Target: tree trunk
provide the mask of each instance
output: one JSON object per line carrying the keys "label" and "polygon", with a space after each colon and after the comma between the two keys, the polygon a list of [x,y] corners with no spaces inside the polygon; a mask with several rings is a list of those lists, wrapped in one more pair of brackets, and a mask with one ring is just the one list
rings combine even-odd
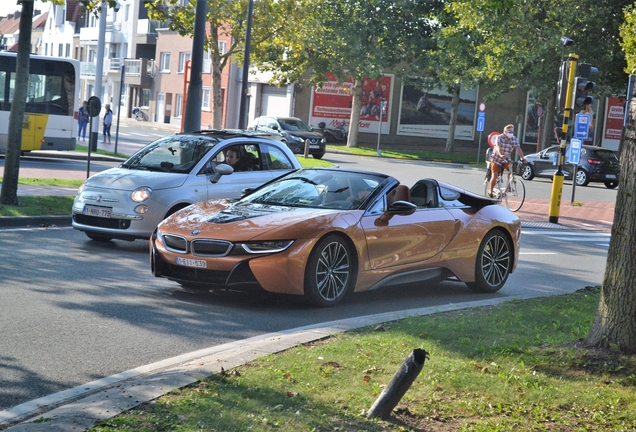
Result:
{"label": "tree trunk", "polygon": [[27,93],[29,74],[30,50],[34,4],[33,0],[23,0],[19,31],[17,61],[15,77],[15,87],[9,120],[7,149],[5,159],[3,180],[0,195],[0,204],[18,206],[17,190],[19,175],[19,168],[22,143],[22,132]]}
{"label": "tree trunk", "polygon": [[212,83],[212,98],[213,102],[212,107],[213,122],[212,127],[215,129],[219,129],[223,127],[222,121],[223,119],[223,110],[222,87],[221,79],[222,73],[221,58],[218,46],[218,27],[211,25],[211,31],[210,35],[211,45],[211,61]]}
{"label": "tree trunk", "polygon": [[548,103],[544,104],[544,110],[543,114],[541,118],[541,130],[539,138],[538,136],[539,142],[537,152],[548,147],[552,145],[552,140],[554,137],[554,121],[555,115],[556,95],[554,92]]}
{"label": "tree trunk", "polygon": [[615,213],[607,262],[597,313],[585,343],[589,346],[601,348],[618,348],[622,353],[636,354],[636,288],[636,266],[632,265],[636,253],[636,215],[634,209],[636,205],[636,99],[631,95],[628,123],[625,132],[620,155],[621,163],[620,185],[617,196]]}
{"label": "tree trunk", "polygon": [[352,104],[352,109],[350,119],[349,130],[347,142],[347,147],[357,147],[357,140],[359,129],[360,111],[361,109],[363,88],[361,79],[356,79],[354,82]]}
{"label": "tree trunk", "polygon": [[461,87],[458,85],[452,89],[452,96],[451,113],[449,127],[446,144],[445,148],[444,153],[452,153],[454,150],[454,138],[457,121],[459,103],[460,101],[460,91]]}

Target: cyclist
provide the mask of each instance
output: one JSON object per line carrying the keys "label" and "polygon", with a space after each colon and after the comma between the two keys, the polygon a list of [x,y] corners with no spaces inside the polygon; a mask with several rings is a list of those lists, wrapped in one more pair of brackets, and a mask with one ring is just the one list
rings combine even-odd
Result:
{"label": "cyclist", "polygon": [[497,137],[495,145],[492,152],[490,167],[492,173],[490,181],[488,196],[493,198],[493,189],[497,181],[499,175],[502,169],[508,169],[510,172],[510,163],[512,150],[515,149],[525,164],[526,160],[521,149],[518,141],[514,135],[514,125],[510,124],[505,126],[502,134]]}

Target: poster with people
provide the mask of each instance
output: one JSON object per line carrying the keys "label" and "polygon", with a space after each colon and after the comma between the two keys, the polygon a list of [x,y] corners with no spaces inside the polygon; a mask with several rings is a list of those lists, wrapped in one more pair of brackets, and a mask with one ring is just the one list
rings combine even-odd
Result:
{"label": "poster with people", "polygon": [[603,130],[602,143],[602,147],[608,148],[614,150],[618,150],[622,134],[623,124],[625,112],[625,98],[613,97],[607,98],[605,117],[605,124]]}
{"label": "poster with people", "polygon": [[[419,136],[437,138],[444,138],[448,136],[451,112],[452,95],[444,90],[433,88],[425,88],[408,85],[403,85],[402,90],[397,135]],[[476,119],[477,103],[477,89],[462,89],[460,93],[460,99],[455,134],[455,139],[473,140]]]}
{"label": "poster with people", "polygon": [[[335,128],[339,126],[348,127],[350,122],[352,103],[353,82],[350,80],[340,83],[336,80],[335,76],[331,75],[321,88],[314,87],[311,96],[311,106],[309,122],[311,126],[317,127],[319,123],[324,122],[328,128]],[[362,104],[360,113],[359,132],[368,133],[378,133],[380,122],[382,123],[381,134],[388,134],[391,114],[391,98],[394,80],[393,75],[384,75],[380,80],[364,79],[363,86]],[[386,102],[384,114],[381,109],[383,100]]]}

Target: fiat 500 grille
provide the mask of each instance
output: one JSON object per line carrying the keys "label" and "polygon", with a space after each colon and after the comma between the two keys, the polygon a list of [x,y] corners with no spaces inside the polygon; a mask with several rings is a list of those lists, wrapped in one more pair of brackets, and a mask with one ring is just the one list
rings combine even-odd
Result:
{"label": "fiat 500 grille", "polygon": [[187,251],[187,242],[184,237],[170,234],[168,234],[163,237],[167,248],[175,252],[186,253]]}
{"label": "fiat 500 grille", "polygon": [[191,254],[199,256],[224,256],[228,254],[233,246],[232,243],[226,241],[205,239],[198,239],[191,241]]}

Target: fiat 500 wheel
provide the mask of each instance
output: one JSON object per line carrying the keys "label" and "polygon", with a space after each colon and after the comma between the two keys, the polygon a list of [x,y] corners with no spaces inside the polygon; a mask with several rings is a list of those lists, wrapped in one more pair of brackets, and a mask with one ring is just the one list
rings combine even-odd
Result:
{"label": "fiat 500 wheel", "polygon": [[314,248],[307,263],[305,278],[305,295],[308,301],[315,305],[323,307],[334,306],[341,302],[350,290],[354,280],[354,269],[352,253],[347,243],[340,237],[336,235],[329,235],[318,242]]}
{"label": "fiat 500 wheel", "polygon": [[475,267],[475,282],[467,283],[468,287],[473,291],[485,293],[494,293],[501,289],[507,280],[512,265],[513,253],[511,243],[507,236],[499,230],[492,230],[483,239],[478,251]]}

